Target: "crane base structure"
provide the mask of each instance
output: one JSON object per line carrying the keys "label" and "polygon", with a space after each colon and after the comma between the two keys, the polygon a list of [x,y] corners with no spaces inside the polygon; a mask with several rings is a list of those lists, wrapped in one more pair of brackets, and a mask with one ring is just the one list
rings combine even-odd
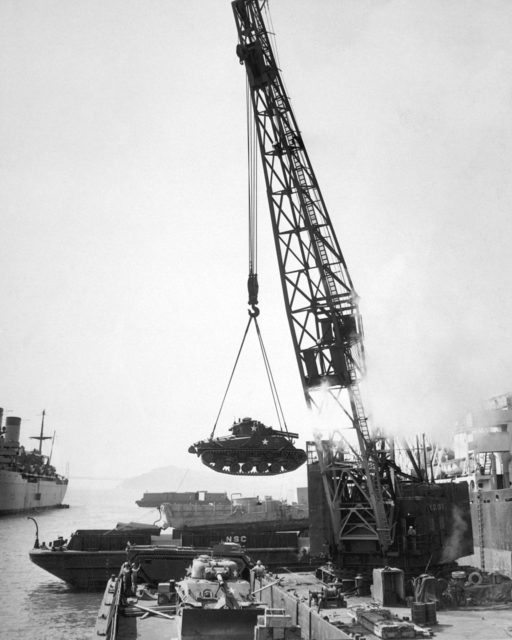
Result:
{"label": "crane base structure", "polygon": [[464,482],[439,484],[399,478],[392,468],[382,470],[384,492],[393,490],[392,509],[387,510],[393,536],[385,558],[383,557],[372,511],[364,497],[366,486],[365,478],[355,465],[343,459],[345,455],[333,450],[331,441],[307,442],[308,495],[310,524],[310,553],[313,558],[329,558],[340,568],[353,572],[370,571],[374,568],[388,565],[404,569],[405,575],[416,575],[427,567],[450,564],[458,558],[471,554],[473,545],[468,485]]}

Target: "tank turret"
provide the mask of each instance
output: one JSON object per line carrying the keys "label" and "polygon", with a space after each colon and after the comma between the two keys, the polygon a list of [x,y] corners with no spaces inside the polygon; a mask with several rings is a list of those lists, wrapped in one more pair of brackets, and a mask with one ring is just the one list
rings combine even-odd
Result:
{"label": "tank turret", "polygon": [[211,437],[194,443],[189,449],[189,453],[196,454],[206,466],[218,472],[234,475],[275,475],[295,470],[306,461],[306,454],[304,450],[295,448],[293,442],[299,435],[269,427],[256,420],[247,417],[234,422],[230,430],[233,435],[215,438]]}

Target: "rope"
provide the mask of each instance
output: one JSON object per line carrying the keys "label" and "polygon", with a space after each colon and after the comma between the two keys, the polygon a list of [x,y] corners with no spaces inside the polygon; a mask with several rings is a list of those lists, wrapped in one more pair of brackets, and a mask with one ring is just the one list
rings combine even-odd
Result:
{"label": "rope", "polygon": [[220,408],[215,421],[213,429],[209,438],[213,438],[218,421],[225,402],[226,397],[228,393],[232,379],[236,369],[245,340],[251,323],[253,319],[253,316],[250,316],[245,330],[239,350],[229,379],[227,387],[222,400]]}

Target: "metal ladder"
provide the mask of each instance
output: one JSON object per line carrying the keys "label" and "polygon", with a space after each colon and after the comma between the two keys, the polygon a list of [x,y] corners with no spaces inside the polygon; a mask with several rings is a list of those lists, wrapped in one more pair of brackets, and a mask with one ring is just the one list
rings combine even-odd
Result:
{"label": "metal ladder", "polygon": [[479,489],[476,493],[476,503],[477,519],[478,533],[480,553],[480,569],[485,572],[485,560],[484,537],[484,525],[483,520],[482,497],[482,493]]}

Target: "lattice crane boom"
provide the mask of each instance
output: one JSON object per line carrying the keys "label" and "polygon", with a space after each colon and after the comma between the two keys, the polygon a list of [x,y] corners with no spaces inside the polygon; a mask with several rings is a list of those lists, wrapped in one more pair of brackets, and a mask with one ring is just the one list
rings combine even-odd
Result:
{"label": "lattice crane boom", "polygon": [[358,306],[358,299],[288,97],[281,78],[262,13],[267,0],[235,0],[232,4],[239,40],[237,54],[241,63],[245,65],[269,207],[287,316],[304,392],[308,406],[313,402],[312,392],[320,388],[327,388],[335,393],[346,389],[350,404],[345,410],[356,431],[372,509],[379,541],[384,551],[390,544],[390,530],[384,506],[377,459],[373,452],[359,385],[365,371],[362,321]]}

